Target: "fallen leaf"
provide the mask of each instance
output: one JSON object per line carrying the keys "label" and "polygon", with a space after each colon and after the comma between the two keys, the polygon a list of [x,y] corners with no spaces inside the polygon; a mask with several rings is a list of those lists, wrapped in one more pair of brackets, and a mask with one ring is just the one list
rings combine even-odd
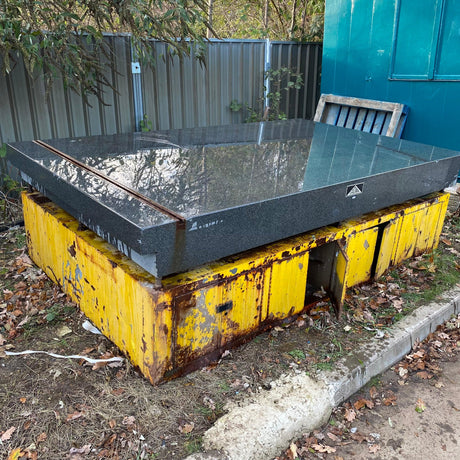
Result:
{"label": "fallen leaf", "polygon": [[113,428],[111,429],[115,428],[115,427],[117,424],[115,419],[111,419],[108,423],[109,423],[110,428]]}
{"label": "fallen leaf", "polygon": [[371,453],[375,453],[380,450],[380,445],[378,444],[373,444],[369,446],[369,452]]}
{"label": "fallen leaf", "polygon": [[13,292],[10,290],[7,289],[3,290],[3,299],[6,301],[10,299],[13,295]]}
{"label": "fallen leaf", "polygon": [[24,452],[20,449],[22,448],[14,448],[10,453],[7,459],[8,460],[17,460],[24,455]]}
{"label": "fallen leaf", "polygon": [[407,376],[408,374],[408,370],[406,368],[400,367],[398,372],[400,377],[404,377],[403,378]]}
{"label": "fallen leaf", "polygon": [[71,454],[84,454],[86,455],[90,453],[91,451],[91,444],[87,444],[79,448],[71,448],[69,452]]}
{"label": "fallen leaf", "polygon": [[125,392],[125,389],[123,388],[119,388],[112,390],[112,394],[116,396],[119,396]]}
{"label": "fallen leaf", "polygon": [[355,401],[353,405],[356,410],[359,410],[365,406],[365,401],[364,399],[360,399],[360,400]]}
{"label": "fallen leaf", "polygon": [[372,386],[369,391],[369,394],[372,399],[376,399],[378,395],[378,392],[375,386]]}
{"label": "fallen leaf", "polygon": [[336,442],[340,442],[342,440],[339,437],[334,434],[330,432],[328,432],[327,435],[332,441]]}
{"label": "fallen leaf", "polygon": [[73,413],[68,415],[66,419],[67,422],[75,420],[83,416],[83,413],[81,412],[76,411]]}
{"label": "fallen leaf", "polygon": [[44,432],[42,432],[42,433],[38,435],[36,442],[38,443],[43,442],[47,439],[47,434]]}
{"label": "fallen leaf", "polygon": [[16,429],[16,427],[12,426],[1,435],[0,439],[1,441],[5,441],[9,440]]}
{"label": "fallen leaf", "polygon": [[19,400],[23,405],[27,400],[27,398],[23,397],[22,396]]}
{"label": "fallen leaf", "polygon": [[135,423],[135,417],[133,416],[127,416],[122,420],[122,424],[125,425],[134,425]]}
{"label": "fallen leaf", "polygon": [[61,327],[56,331],[57,336],[60,338],[61,338],[73,332],[72,331],[68,326],[67,326],[65,325]]}
{"label": "fallen leaf", "polygon": [[0,334],[0,346],[5,344],[7,342],[5,338],[4,338],[2,334]]}
{"label": "fallen leaf", "polygon": [[433,374],[431,374],[426,371],[416,372],[416,376],[422,379],[431,379],[433,376]]}
{"label": "fallen leaf", "polygon": [[194,428],[194,423],[192,422],[188,423],[183,424],[185,425],[179,425],[179,431],[183,434],[188,434],[192,432]]}
{"label": "fallen leaf", "polygon": [[292,458],[295,459],[298,457],[297,447],[295,443],[291,443],[290,447],[289,449],[292,455]]}
{"label": "fallen leaf", "polygon": [[362,408],[366,406],[367,408],[371,409],[374,407],[374,403],[370,400],[369,400],[362,398],[354,403],[354,406],[356,410],[360,410]]}
{"label": "fallen leaf", "polygon": [[318,452],[325,453],[332,453],[336,452],[336,448],[327,445],[319,444],[313,444],[311,447]]}
{"label": "fallen leaf", "polygon": [[364,441],[368,438],[361,433],[357,432],[351,434],[351,438],[355,441],[356,441],[361,444]]}
{"label": "fallen leaf", "polygon": [[425,411],[426,407],[422,399],[420,398],[419,397],[416,403],[415,411],[419,413],[421,413]]}
{"label": "fallen leaf", "polygon": [[346,420],[350,422],[353,421],[356,417],[356,412],[352,409],[346,409],[345,412],[344,416]]}
{"label": "fallen leaf", "polygon": [[385,406],[396,405],[397,396],[391,392],[391,393],[387,394],[389,395],[383,399],[383,403]]}

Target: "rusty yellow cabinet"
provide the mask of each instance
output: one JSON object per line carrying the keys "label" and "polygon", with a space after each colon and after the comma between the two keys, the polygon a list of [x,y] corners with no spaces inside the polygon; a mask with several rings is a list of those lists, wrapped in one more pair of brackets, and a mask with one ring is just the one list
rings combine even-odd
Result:
{"label": "rusty yellow cabinet", "polygon": [[248,340],[251,336],[288,317],[304,311],[308,306],[310,293],[320,289],[326,289],[339,312],[346,288],[380,275],[390,266],[422,251],[435,247],[439,238],[448,202],[448,194],[436,194],[346,221],[335,227],[326,227],[202,266],[184,273],[157,280],[90,230],[82,230],[76,220],[36,192],[23,193],[24,214],[30,257],[77,302],[82,310],[106,336],[118,346],[153,384],[201,366],[218,357],[223,350]]}

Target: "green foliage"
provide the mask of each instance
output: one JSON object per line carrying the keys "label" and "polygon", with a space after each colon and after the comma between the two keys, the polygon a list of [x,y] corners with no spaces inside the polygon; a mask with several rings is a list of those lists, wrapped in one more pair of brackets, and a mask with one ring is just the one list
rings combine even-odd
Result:
{"label": "green foliage", "polygon": [[234,0],[230,3],[226,0],[213,0],[213,29],[219,38],[244,38],[282,40],[315,41],[321,41],[323,37],[324,13],[325,0],[279,0],[275,1],[261,0],[252,0],[248,1]]}
{"label": "green foliage", "polygon": [[269,89],[267,96],[270,106],[264,109],[264,95],[260,96],[257,101],[257,107],[253,107],[246,103],[242,103],[235,99],[231,101],[229,107],[231,111],[236,112],[243,111],[246,115],[245,122],[256,122],[270,120],[283,120],[287,119],[287,115],[281,111],[281,102],[283,97],[283,93],[292,90],[299,90],[303,85],[302,73],[297,73],[286,67],[282,67],[278,69],[271,69],[264,72],[264,92]]}
{"label": "green foliage", "polygon": [[203,447],[203,440],[201,436],[189,436],[188,440],[186,441],[185,448],[187,454],[190,455],[201,451]]}
{"label": "green foliage", "polygon": [[288,354],[297,360],[304,360],[306,357],[305,353],[302,350],[298,349],[294,349],[296,350],[289,351]]}
{"label": "green foliage", "polygon": [[11,72],[19,57],[23,58],[27,70],[31,76],[35,76],[37,70],[41,70],[48,90],[56,77],[61,77],[65,87],[87,96],[93,94],[102,100],[104,86],[112,87],[110,60],[112,51],[109,40],[104,39],[102,31],[131,33],[136,53],[144,64],[154,64],[151,39],[158,39],[168,44],[168,52],[177,56],[190,55],[193,46],[201,57],[204,44],[203,35],[207,25],[207,2],[203,0],[188,1],[160,0],[104,0],[100,1],[78,0],[48,0],[40,1],[18,0],[9,0],[0,4],[0,51],[2,72],[7,74]]}
{"label": "green foliage", "polygon": [[148,118],[147,114],[144,114],[143,119],[139,122],[140,128],[142,132],[148,132],[152,130],[153,126],[152,121]]}

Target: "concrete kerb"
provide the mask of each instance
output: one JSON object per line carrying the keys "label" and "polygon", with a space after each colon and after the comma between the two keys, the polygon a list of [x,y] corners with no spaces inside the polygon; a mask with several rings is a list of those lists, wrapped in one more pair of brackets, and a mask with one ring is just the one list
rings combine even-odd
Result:
{"label": "concrete kerb", "polygon": [[260,460],[273,458],[289,445],[291,440],[322,425],[329,417],[333,408],[354,394],[375,376],[383,372],[397,362],[409,352],[416,341],[422,340],[453,315],[460,314],[460,285],[455,289],[444,295],[440,302],[420,307],[390,330],[386,339],[373,339],[366,344],[365,349],[358,350],[353,358],[339,362],[334,371],[321,372],[315,376],[315,380],[304,374],[285,375],[273,383],[270,391],[258,394],[237,406],[227,407],[228,413],[216,421],[215,425],[204,434],[204,446],[207,452],[191,455],[185,460]]}

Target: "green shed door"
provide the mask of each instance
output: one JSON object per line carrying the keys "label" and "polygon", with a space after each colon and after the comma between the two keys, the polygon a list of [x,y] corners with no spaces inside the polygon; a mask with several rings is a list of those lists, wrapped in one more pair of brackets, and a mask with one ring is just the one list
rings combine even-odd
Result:
{"label": "green shed door", "polygon": [[418,0],[415,2],[412,0],[399,0],[396,18],[394,35],[391,77],[398,79],[429,79],[433,78],[434,57],[436,52],[437,37],[439,25],[440,9],[438,7],[442,0]]}
{"label": "green shed door", "polygon": [[444,6],[441,31],[438,46],[436,72],[436,79],[460,79],[460,1],[456,0],[446,0]]}

